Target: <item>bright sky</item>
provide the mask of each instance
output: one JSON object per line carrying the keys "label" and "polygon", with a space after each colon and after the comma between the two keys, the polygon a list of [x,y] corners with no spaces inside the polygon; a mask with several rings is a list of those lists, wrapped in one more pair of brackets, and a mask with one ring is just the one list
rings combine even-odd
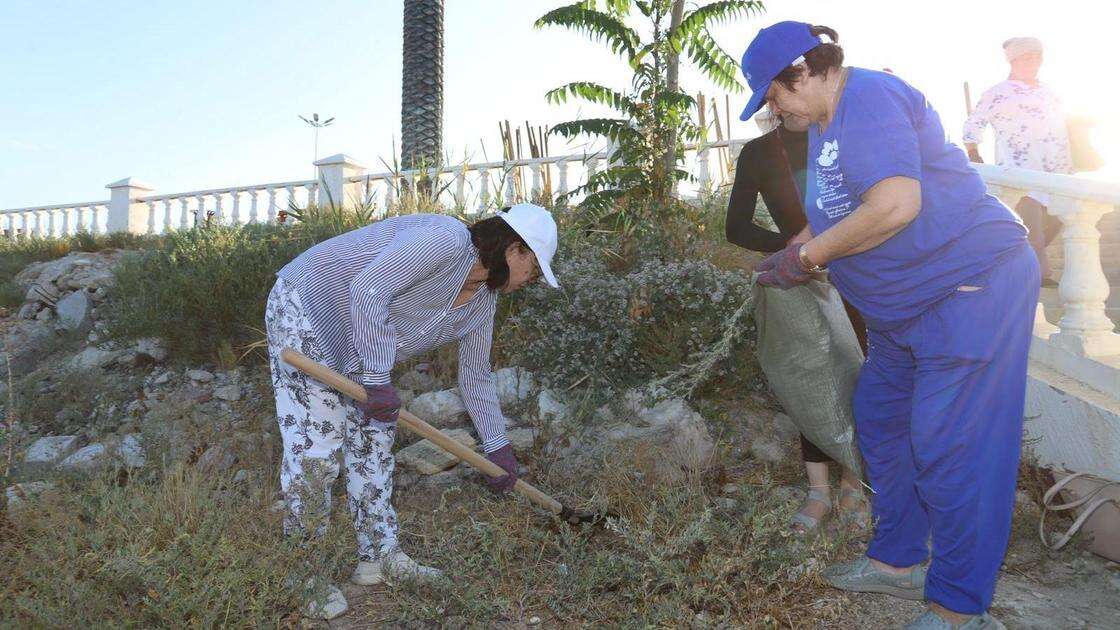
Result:
{"label": "bright sky", "polygon": [[[313,178],[312,132],[296,115],[316,112],[337,120],[320,135],[319,156],[347,153],[381,172],[399,138],[402,0],[194,0],[187,2],[164,0],[0,0],[0,209],[107,199],[105,184],[130,175],[149,182],[161,193]],[[963,81],[971,82],[974,103],[984,88],[1006,77],[1000,42],[1014,35],[1036,35],[1048,46],[1041,76],[1061,93],[1070,111],[1097,115],[1103,125],[1097,145],[1114,166],[1120,161],[1120,86],[1108,71],[1116,12],[1109,3],[1092,0],[944,0],[937,2],[886,0],[769,0],[765,14],[719,28],[715,36],[736,59],[758,28],[786,18],[836,27],[851,65],[874,68],[887,66],[925,92],[941,114],[951,138],[958,140],[964,116]],[[623,89],[627,84],[626,68],[601,46],[559,29],[534,30],[532,21],[564,0],[445,0],[445,147],[455,159],[483,159],[481,140],[491,161],[499,154],[497,122],[552,124],[592,110],[548,105],[542,96],[548,89],[572,80],[595,80]],[[721,93],[686,69],[681,83],[692,92]],[[732,116],[735,137],[755,136],[758,129]],[[732,108],[742,108],[746,95],[732,96]]]}

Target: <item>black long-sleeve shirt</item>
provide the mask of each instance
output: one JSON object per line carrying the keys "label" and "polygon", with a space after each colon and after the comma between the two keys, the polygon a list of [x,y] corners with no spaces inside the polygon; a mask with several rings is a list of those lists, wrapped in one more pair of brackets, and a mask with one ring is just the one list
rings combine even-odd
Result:
{"label": "black long-sleeve shirt", "polygon": [[[807,223],[803,202],[807,163],[807,133],[798,133],[779,128],[746,143],[737,160],[735,181],[730,196],[726,224],[726,234],[729,242],[753,251],[774,252],[783,249],[789,239],[799,233]],[[776,233],[753,224],[758,194],[761,194],[768,210],[780,232]],[[845,300],[844,306],[861,345],[866,353],[866,328],[861,314]]]}
{"label": "black long-sleeve shirt", "polygon": [[[807,161],[807,133],[800,133],[778,128],[745,144],[737,160],[735,181],[730,196],[726,224],[726,235],[729,242],[753,251],[772,252],[781,250],[789,239],[801,231],[807,223],[802,202]],[[770,231],[753,223],[757,199],[760,193],[780,233]]]}

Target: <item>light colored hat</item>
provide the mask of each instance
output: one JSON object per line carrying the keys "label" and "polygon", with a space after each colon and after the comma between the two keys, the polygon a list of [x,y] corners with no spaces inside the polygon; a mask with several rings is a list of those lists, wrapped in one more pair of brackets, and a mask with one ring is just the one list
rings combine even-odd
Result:
{"label": "light colored hat", "polygon": [[525,241],[534,253],[542,273],[547,283],[554,288],[560,287],[551,269],[551,261],[556,252],[558,244],[558,232],[556,224],[550,212],[538,205],[529,203],[522,203],[511,206],[508,211],[499,214]]}
{"label": "light colored hat", "polygon": [[1018,37],[1009,39],[1003,43],[1006,60],[1010,62],[1019,57],[1025,54],[1032,53],[1043,53],[1043,47],[1040,39],[1033,37]]}

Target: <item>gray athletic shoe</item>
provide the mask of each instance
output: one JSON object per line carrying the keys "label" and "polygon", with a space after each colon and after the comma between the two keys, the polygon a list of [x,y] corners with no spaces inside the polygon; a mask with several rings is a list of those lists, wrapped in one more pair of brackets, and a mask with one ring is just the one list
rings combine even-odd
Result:
{"label": "gray athletic shoe", "polygon": [[919,565],[904,575],[894,575],[875,569],[871,564],[870,559],[865,556],[854,561],[828,567],[823,572],[824,578],[834,587],[845,591],[881,593],[905,599],[919,601],[924,600],[924,588],[926,569]]}
{"label": "gray athletic shoe", "polygon": [[1005,630],[1005,626],[997,619],[986,613],[971,617],[965,624],[954,626],[932,611],[928,611],[909,624],[905,626],[903,630]]}

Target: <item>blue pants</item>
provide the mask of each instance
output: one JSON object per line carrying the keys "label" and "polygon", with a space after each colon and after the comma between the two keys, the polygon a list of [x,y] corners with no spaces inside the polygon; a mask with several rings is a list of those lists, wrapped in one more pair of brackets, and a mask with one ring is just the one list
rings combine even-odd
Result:
{"label": "blue pants", "polygon": [[933,552],[925,589],[926,598],[962,615],[986,612],[992,600],[997,574],[1008,543],[1020,454],[1028,356],[1040,283],[1038,261],[1025,245],[989,271],[969,281],[964,290],[958,290],[917,317],[889,331],[869,331],[869,356],[861,371],[853,401],[859,443],[873,492],[872,509],[877,523],[867,556],[893,566],[905,567],[924,562]]}

